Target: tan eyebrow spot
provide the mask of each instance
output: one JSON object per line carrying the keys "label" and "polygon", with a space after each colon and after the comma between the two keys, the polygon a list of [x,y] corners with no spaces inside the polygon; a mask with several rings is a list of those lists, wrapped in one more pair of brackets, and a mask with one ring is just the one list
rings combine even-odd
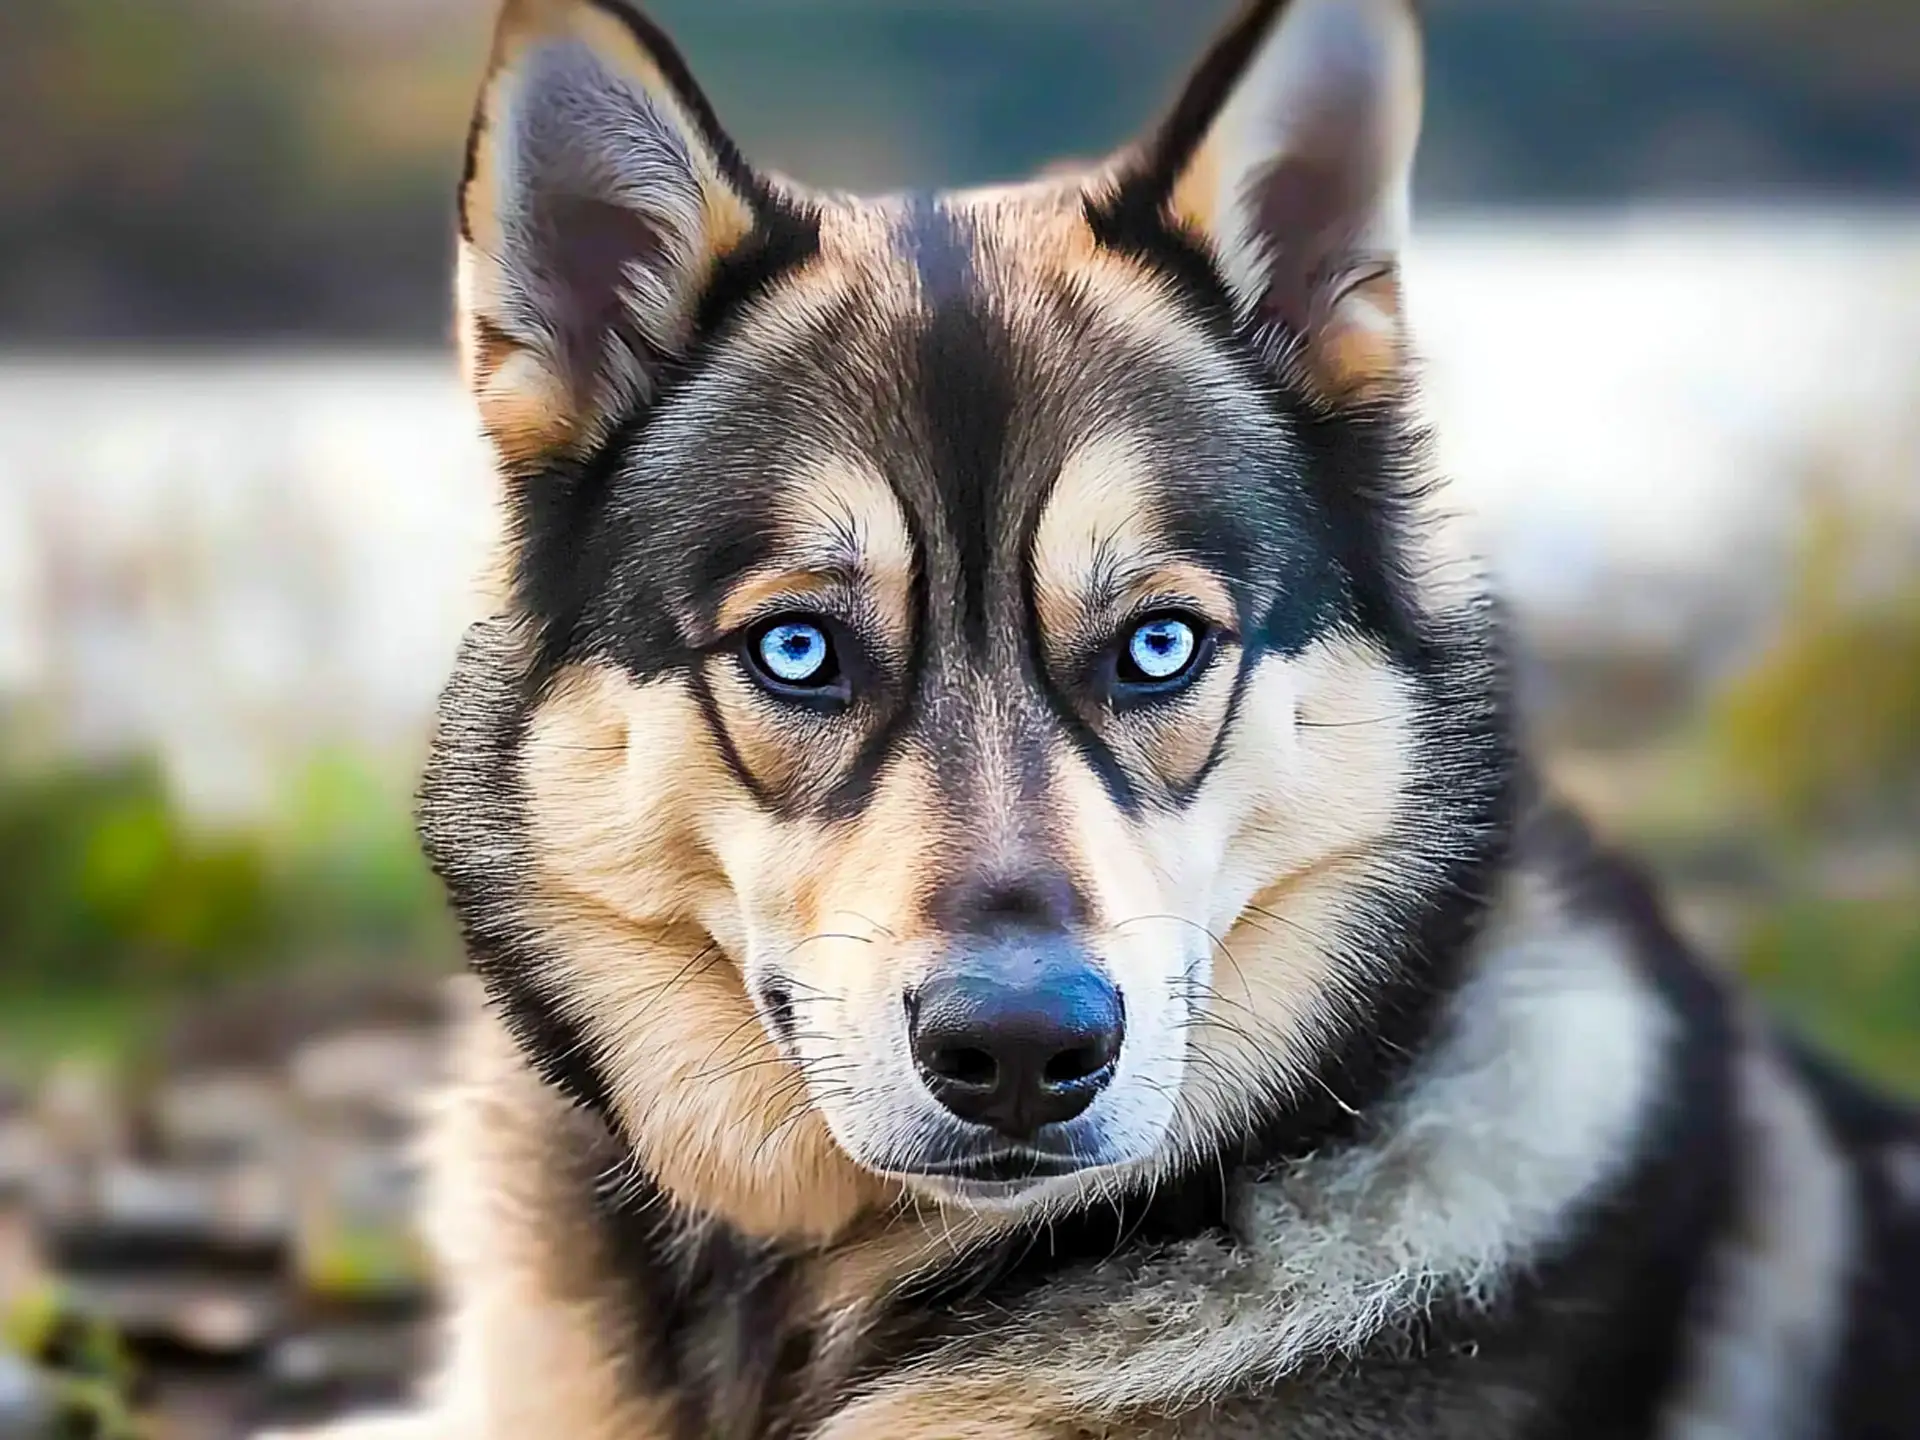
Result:
{"label": "tan eyebrow spot", "polygon": [[1178,600],[1192,604],[1202,617],[1224,627],[1233,626],[1237,619],[1236,608],[1230,591],[1219,575],[1201,565],[1186,561],[1172,561],[1141,573],[1115,600],[1116,618],[1156,599]]}
{"label": "tan eyebrow spot", "polygon": [[897,497],[884,478],[866,461],[835,457],[821,461],[799,475],[781,499],[771,563],[748,574],[725,595],[716,610],[723,631],[738,627],[771,601],[783,595],[798,597],[857,589],[890,639],[904,638],[911,622],[911,591],[915,560],[913,544]]}
{"label": "tan eyebrow spot", "polygon": [[748,622],[776,599],[800,599],[827,594],[845,587],[847,577],[833,573],[805,571],[763,570],[752,573],[730,590],[716,612],[721,632],[729,632]]}
{"label": "tan eyebrow spot", "polygon": [[1036,607],[1044,633],[1058,638],[1076,632],[1091,598],[1104,588],[1125,584],[1116,569],[1131,563],[1136,571],[1155,538],[1147,521],[1147,468],[1139,442],[1131,435],[1111,434],[1092,438],[1073,451],[1062,466],[1035,532],[1032,555]]}
{"label": "tan eyebrow spot", "polygon": [[1036,607],[1044,634],[1056,645],[1120,621],[1132,609],[1155,598],[1178,598],[1196,606],[1206,618],[1227,627],[1237,619],[1231,594],[1221,577],[1197,563],[1167,557],[1165,539],[1152,524],[1148,472],[1137,440],[1113,434],[1090,441],[1072,453],[1063,466],[1035,533],[1033,560]]}

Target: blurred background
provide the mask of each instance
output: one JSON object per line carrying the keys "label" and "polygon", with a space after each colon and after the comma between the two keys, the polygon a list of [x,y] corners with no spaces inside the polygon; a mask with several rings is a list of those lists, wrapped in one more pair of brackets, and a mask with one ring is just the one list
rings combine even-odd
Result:
{"label": "blurred background", "polygon": [[[490,531],[485,462],[446,347],[451,193],[491,17],[488,0],[3,0],[0,13],[0,653],[0,1436],[218,1436],[394,1388],[410,1362],[419,1295],[400,1102],[432,1068],[437,988],[456,947],[409,830],[409,790]],[[1664,873],[1687,926],[1799,1027],[1885,1081],[1920,1094],[1920,16],[1912,0],[1429,0],[1432,78],[1410,291],[1446,462],[1519,611],[1535,730],[1563,784]],[[850,187],[984,181],[1107,150],[1146,123],[1226,7],[1222,0],[654,0],[749,154],[813,182]]]}

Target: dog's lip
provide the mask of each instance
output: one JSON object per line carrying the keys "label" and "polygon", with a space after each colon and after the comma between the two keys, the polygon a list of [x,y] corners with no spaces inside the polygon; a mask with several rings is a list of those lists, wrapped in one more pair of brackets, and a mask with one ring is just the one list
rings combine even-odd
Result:
{"label": "dog's lip", "polygon": [[899,1159],[879,1167],[888,1173],[905,1177],[933,1179],[963,1184],[997,1186],[1019,1185],[1071,1175],[1101,1163],[1094,1157],[1062,1155],[1026,1146],[1009,1146],[975,1154],[926,1158],[922,1160]]}

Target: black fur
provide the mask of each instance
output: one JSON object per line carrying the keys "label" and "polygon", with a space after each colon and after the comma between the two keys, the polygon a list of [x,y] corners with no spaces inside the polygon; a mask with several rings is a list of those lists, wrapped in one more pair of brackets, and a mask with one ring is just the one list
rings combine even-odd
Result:
{"label": "black fur", "polygon": [[597,1211],[610,1256],[626,1286],[631,1357],[644,1388],[673,1398],[674,1440],[770,1440],[785,1433],[779,1418],[793,1413],[812,1338],[793,1318],[796,1262],[773,1246],[746,1241],[721,1222],[691,1223],[674,1213],[659,1192],[644,1181],[603,1190]]}
{"label": "black fur", "polygon": [[583,1031],[550,987],[541,944],[517,916],[515,887],[532,868],[525,844],[524,795],[517,762],[532,694],[530,646],[510,621],[496,620],[474,625],[463,642],[453,676],[442,695],[437,729],[417,804],[424,850],[446,890],[472,965],[493,1004],[541,1077],[569,1100],[600,1116],[611,1115],[610,1088]]}
{"label": "black fur", "polygon": [[1871,1091],[1801,1041],[1786,1041],[1801,1075],[1814,1093],[1837,1141],[1852,1161],[1857,1182],[1863,1244],[1850,1274],[1846,1326],[1835,1390],[1838,1397],[1833,1432],[1834,1440],[1906,1440],[1920,1430],[1920,1282],[1920,1123],[1911,1110]]}

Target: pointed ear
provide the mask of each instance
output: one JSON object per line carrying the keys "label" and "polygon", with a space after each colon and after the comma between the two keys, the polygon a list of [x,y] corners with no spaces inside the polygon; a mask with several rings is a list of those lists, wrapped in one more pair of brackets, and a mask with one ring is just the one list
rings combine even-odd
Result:
{"label": "pointed ear", "polygon": [[1404,368],[1399,266],[1409,227],[1409,190],[1422,109],[1421,41],[1411,0],[1255,0],[1221,36],[1196,71],[1170,117],[1119,184],[1157,209],[1158,219],[1198,239],[1223,276],[1243,320],[1276,329],[1307,383],[1333,404],[1391,388]]}
{"label": "pointed ear", "polygon": [[662,371],[691,341],[701,298],[720,264],[762,233],[779,201],[738,155],[666,37],[622,0],[506,0],[470,134],[466,175],[461,186],[458,326],[463,368],[491,440],[509,465],[588,448],[612,425],[652,399]]}

